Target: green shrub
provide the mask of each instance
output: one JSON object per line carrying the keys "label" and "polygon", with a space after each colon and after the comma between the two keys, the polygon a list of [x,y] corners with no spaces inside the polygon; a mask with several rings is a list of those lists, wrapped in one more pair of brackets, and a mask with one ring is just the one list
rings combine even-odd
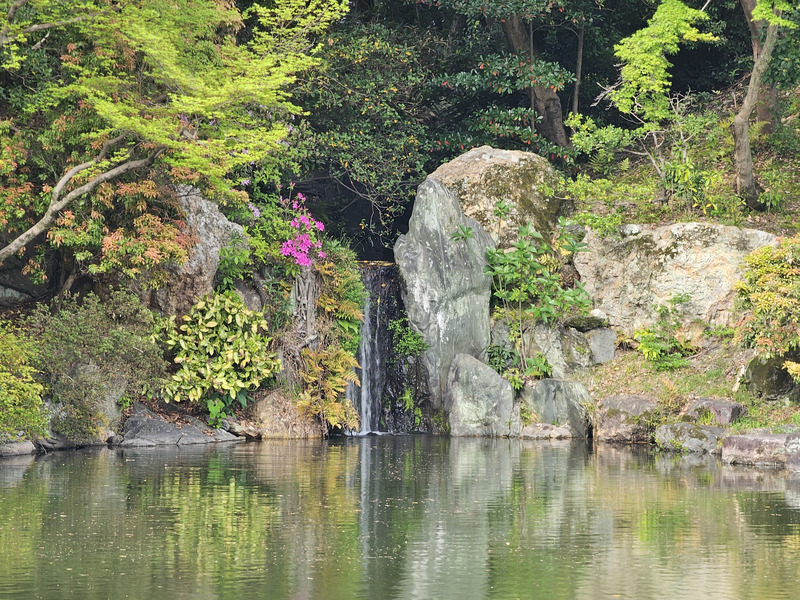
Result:
{"label": "green shrub", "polygon": [[410,328],[406,316],[398,319],[390,320],[387,325],[392,334],[392,343],[395,356],[400,360],[404,360],[410,357],[417,357],[429,348],[422,335]]}
{"label": "green shrub", "polygon": [[39,437],[44,435],[47,425],[47,417],[42,408],[41,395],[44,389],[34,378],[36,371],[32,365],[35,355],[35,350],[31,341],[22,334],[15,332],[9,324],[0,322],[0,444],[5,440],[14,440],[21,434],[27,437]]}
{"label": "green shrub", "polygon": [[676,334],[681,322],[682,305],[690,301],[690,296],[686,294],[675,294],[668,301],[667,305],[656,306],[655,310],[660,317],[653,326],[635,331],[635,338],[639,343],[638,349],[656,371],[666,371],[681,368],[688,365],[687,356],[696,350],[690,344],[679,339]]}
{"label": "green shrub", "polygon": [[114,291],[104,300],[91,293],[81,301],[68,296],[54,313],[40,305],[30,318],[31,333],[37,337],[37,365],[41,372],[49,394],[60,410],[53,423],[53,430],[75,440],[95,438],[108,424],[107,415],[118,407],[108,404],[115,401],[126,404],[146,391],[158,388],[165,373],[166,364],[161,351],[152,340],[154,321],[152,313],[144,307],[136,296],[124,291]]}
{"label": "green shrub", "polygon": [[235,402],[246,407],[248,391],[254,391],[280,370],[280,363],[275,352],[270,349],[272,339],[265,334],[267,323],[261,314],[248,310],[234,291],[209,295],[194,305],[189,314],[182,317],[182,325],[176,326],[174,316],[163,324],[159,333],[165,344],[175,352],[174,362],[181,366],[162,388],[164,400],[177,402],[185,400],[196,403],[205,402],[212,424],[217,424]]}
{"label": "green shrub", "polygon": [[[747,312],[743,322],[742,338],[745,345],[755,348],[759,356],[766,358],[785,355],[791,352],[800,350],[800,329],[798,325],[800,318],[800,233],[793,237],[781,239],[777,245],[765,246],[756,250],[746,257],[746,269],[743,281],[737,285],[740,307]],[[787,360],[784,366],[795,379],[800,381],[800,364]]]}

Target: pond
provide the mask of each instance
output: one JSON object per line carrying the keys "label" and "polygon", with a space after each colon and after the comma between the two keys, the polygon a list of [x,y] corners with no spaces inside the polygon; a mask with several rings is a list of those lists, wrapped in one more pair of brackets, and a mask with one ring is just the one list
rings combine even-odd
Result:
{"label": "pond", "polygon": [[0,461],[0,598],[275,599],[584,599],[797,599],[800,586],[800,479],[781,472],[720,466],[715,458],[676,457],[639,449],[569,443],[406,436],[370,436],[326,441],[250,443],[197,448],[78,451]]}

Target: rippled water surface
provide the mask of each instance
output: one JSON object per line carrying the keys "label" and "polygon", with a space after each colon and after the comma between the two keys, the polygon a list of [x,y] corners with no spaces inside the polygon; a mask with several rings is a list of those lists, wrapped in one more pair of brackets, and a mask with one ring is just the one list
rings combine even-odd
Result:
{"label": "rippled water surface", "polygon": [[794,599],[800,597],[800,479],[779,472],[720,467],[714,459],[678,458],[613,447],[586,448],[583,444],[387,436],[317,442],[267,442],[202,448],[80,451],[25,459],[0,459],[0,598],[163,599],[486,599]]}

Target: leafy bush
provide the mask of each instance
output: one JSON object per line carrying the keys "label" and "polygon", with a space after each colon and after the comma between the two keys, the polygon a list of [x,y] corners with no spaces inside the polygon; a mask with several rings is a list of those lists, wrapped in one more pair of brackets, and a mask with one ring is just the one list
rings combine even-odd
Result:
{"label": "leafy bush", "polygon": [[[755,348],[758,354],[765,358],[781,356],[800,349],[800,330],[797,325],[800,318],[800,233],[793,237],[781,239],[777,245],[765,246],[752,252],[745,260],[746,268],[743,281],[738,284],[737,289],[741,308],[748,312],[744,319],[742,330],[743,341],[747,346]],[[787,360],[784,365],[795,380],[800,381],[800,364]]]}
{"label": "leafy bush", "polygon": [[411,329],[409,325],[406,316],[395,320],[390,320],[388,324],[388,328],[392,333],[392,343],[395,356],[402,360],[408,357],[416,357],[429,348],[422,335]]}
{"label": "leafy bush", "polygon": [[74,297],[66,297],[59,310],[53,312],[40,305],[30,318],[31,332],[36,336],[38,353],[35,363],[42,373],[48,393],[59,406],[61,414],[54,419],[53,430],[75,440],[95,438],[108,424],[107,415],[115,409],[110,399],[116,398],[118,402],[127,403],[144,392],[159,388],[167,366],[161,352],[152,339],[154,320],[152,313],[132,294],[118,289],[103,299],[91,293],[80,302]]}
{"label": "leafy bush", "polygon": [[247,392],[256,390],[261,384],[279,371],[280,363],[275,352],[270,351],[271,338],[265,335],[266,321],[259,313],[248,310],[234,291],[209,295],[195,304],[188,315],[182,316],[182,325],[176,326],[174,316],[164,323],[159,334],[167,345],[176,352],[174,360],[180,367],[161,389],[166,401],[205,402],[213,425],[224,417],[236,401],[243,407],[247,404]]}
{"label": "leafy bush", "polygon": [[32,365],[35,355],[35,350],[31,341],[22,334],[15,332],[10,325],[0,322],[0,443],[8,439],[14,440],[20,433],[28,437],[44,436],[47,425],[46,415],[42,408],[41,395],[44,387],[35,381],[36,371]]}
{"label": "leafy bush", "polygon": [[639,343],[638,349],[651,364],[655,370],[661,371],[672,370],[687,366],[688,362],[685,357],[694,352],[695,348],[688,342],[680,339],[676,334],[680,324],[681,306],[689,302],[690,298],[689,294],[675,294],[668,300],[668,304],[654,307],[659,317],[652,327],[639,329],[634,334]]}

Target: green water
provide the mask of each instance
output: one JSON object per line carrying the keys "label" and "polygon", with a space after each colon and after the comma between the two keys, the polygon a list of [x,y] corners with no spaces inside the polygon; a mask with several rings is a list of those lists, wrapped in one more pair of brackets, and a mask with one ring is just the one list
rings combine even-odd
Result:
{"label": "green water", "polygon": [[356,438],[326,442],[268,442],[200,448],[66,452],[38,458],[0,459],[0,598],[163,599],[463,599],[482,598],[603,599],[776,599],[800,597],[800,478],[782,473],[719,466],[714,459],[678,458],[606,446],[588,450],[583,444],[442,438],[409,436]]}

